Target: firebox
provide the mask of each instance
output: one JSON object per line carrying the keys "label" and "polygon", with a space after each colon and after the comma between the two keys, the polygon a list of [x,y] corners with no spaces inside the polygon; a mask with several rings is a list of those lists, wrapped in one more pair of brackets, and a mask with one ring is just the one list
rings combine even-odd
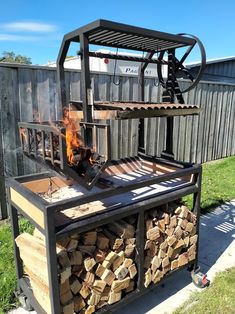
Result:
{"label": "firebox", "polygon": [[[98,20],[64,35],[57,61],[58,92],[62,115],[59,121],[47,121],[19,122],[19,128],[22,151],[28,157],[49,167],[50,172],[8,179],[8,191],[13,232],[18,281],[18,292],[26,307],[30,304],[39,313],[88,313],[112,311],[152,288],[171,274],[185,267],[195,271],[197,267],[201,182],[201,166],[175,160],[173,152],[174,116],[199,115],[200,108],[193,104],[185,104],[183,94],[196,86],[202,76],[205,66],[205,51],[201,42],[196,36],[184,34],[175,35],[104,20]],[[88,58],[94,57],[139,62],[139,78],[138,101],[94,101]],[[139,119],[137,155],[114,160],[112,156],[112,144],[110,138],[111,120],[123,120],[126,119]],[[81,100],[67,102],[65,83],[64,63],[69,47],[72,42],[80,44],[78,54],[81,59]],[[166,146],[159,157],[146,155],[145,130],[145,119],[159,117],[166,119]],[[144,87],[144,72],[149,63],[157,64],[158,80],[162,87],[162,102],[145,102]],[[201,64],[197,76],[193,77],[184,64],[188,56],[197,44],[201,54]],[[90,46],[103,46],[118,49],[141,51],[141,56],[95,52],[90,51]],[[33,235],[19,233],[18,212],[27,218],[35,228]],[[192,209],[183,205],[181,197],[192,194]],[[191,84],[185,91],[180,89],[180,80],[183,76],[188,78]],[[176,51],[184,47],[187,51],[178,59]],[[98,139],[102,130],[103,151],[99,148]],[[167,77],[162,76],[163,68],[167,67]]]}

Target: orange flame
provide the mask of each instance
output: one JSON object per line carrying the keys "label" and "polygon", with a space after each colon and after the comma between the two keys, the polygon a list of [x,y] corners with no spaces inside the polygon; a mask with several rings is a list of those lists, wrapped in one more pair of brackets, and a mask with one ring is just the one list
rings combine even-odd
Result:
{"label": "orange flame", "polygon": [[28,143],[26,132],[26,129],[24,128],[20,128],[20,138],[22,142],[22,143],[27,145]]}
{"label": "orange flame", "polygon": [[69,110],[66,106],[63,111],[63,122],[66,129],[66,146],[68,162],[70,164],[74,164],[74,155],[73,150],[77,149],[81,146],[84,146],[84,142],[82,138],[79,133],[79,131],[75,124],[75,122],[70,118],[69,111]]}

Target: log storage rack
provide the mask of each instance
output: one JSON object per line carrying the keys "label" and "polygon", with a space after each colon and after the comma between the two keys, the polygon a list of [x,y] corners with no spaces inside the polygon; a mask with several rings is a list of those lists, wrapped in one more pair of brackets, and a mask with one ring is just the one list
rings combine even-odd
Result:
{"label": "log storage rack", "polygon": [[[69,163],[67,135],[67,129],[63,120],[50,122],[19,122],[22,149],[25,155],[37,162],[42,162],[51,168],[50,172],[7,179],[9,207],[11,218],[18,283],[17,294],[27,307],[32,307],[39,313],[111,313],[128,302],[152,289],[170,275],[186,267],[195,274],[197,270],[201,183],[201,165],[174,160],[173,147],[174,116],[199,114],[200,110],[197,106],[184,103],[183,93],[196,86],[202,76],[205,66],[205,52],[202,44],[197,37],[185,34],[175,35],[104,20],[98,20],[64,36],[57,60],[58,84],[59,97],[62,108],[67,107],[64,75],[64,62],[71,42],[81,43],[78,53],[81,58],[81,83],[82,89],[81,100],[70,102],[77,109],[70,112],[70,118],[77,121],[79,132],[83,139],[82,146],[76,147],[77,161],[76,165]],[[89,65],[89,56],[100,58],[113,58],[139,62],[139,101],[135,102],[93,101]],[[115,160],[111,160],[110,127],[107,121],[111,119],[139,119],[138,155]],[[165,117],[167,121],[165,149],[159,157],[146,155],[145,150],[144,119],[149,117]],[[158,79],[163,88],[162,103],[144,103],[144,73],[148,63],[156,63],[158,71]],[[89,44],[145,52],[145,57],[134,57],[94,52],[89,51]],[[199,45],[202,63],[198,74],[195,79],[183,65],[195,45]],[[34,235],[19,234],[19,213],[27,218],[35,228]],[[97,132],[101,127],[105,133],[105,152],[100,153],[97,147]],[[179,71],[191,80],[191,86],[182,92],[178,83]],[[52,197],[64,189],[75,189],[76,193],[57,200]],[[192,195],[193,204],[190,210],[178,202],[185,195]],[[176,56],[176,49],[186,47],[186,52],[179,60]],[[167,78],[163,78],[162,66],[167,66]]]}

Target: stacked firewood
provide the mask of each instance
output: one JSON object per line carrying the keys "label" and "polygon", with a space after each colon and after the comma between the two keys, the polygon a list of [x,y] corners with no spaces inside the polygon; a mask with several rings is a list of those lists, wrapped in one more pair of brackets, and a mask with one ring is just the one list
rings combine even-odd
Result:
{"label": "stacked firewood", "polygon": [[187,264],[191,261],[195,260],[196,256],[197,235],[196,232],[196,216],[185,206],[181,206],[172,211],[173,210],[151,210],[146,214],[145,221],[146,229],[145,248],[145,260],[144,264],[145,272],[145,280],[144,284],[146,289],[152,281],[155,284],[161,280],[166,273]]}
{"label": "stacked firewood", "polygon": [[[136,219],[134,218],[120,220],[90,231],[80,234],[75,234],[61,240],[57,243],[57,253],[59,280],[60,299],[62,312],[66,314],[79,313],[89,314],[94,312],[107,304],[112,304],[121,300],[124,296],[132,291],[136,288],[137,276],[137,267],[135,263],[136,229]],[[47,313],[51,313],[50,304],[49,290],[45,241],[44,237],[36,229],[33,237],[28,234],[21,234],[16,240],[25,267],[25,271],[29,278],[35,297]]]}

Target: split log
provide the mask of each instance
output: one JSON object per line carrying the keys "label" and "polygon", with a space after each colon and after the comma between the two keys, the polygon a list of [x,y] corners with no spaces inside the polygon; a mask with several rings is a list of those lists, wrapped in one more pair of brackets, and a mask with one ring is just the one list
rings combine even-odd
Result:
{"label": "split log", "polygon": [[117,235],[121,238],[124,239],[133,238],[135,234],[135,229],[133,225],[129,224],[123,220],[119,220],[118,222],[114,222],[110,224],[107,225],[107,228],[112,232]]}
{"label": "split log", "polygon": [[189,211],[187,207],[183,205],[182,207],[181,205],[181,212],[180,212],[178,217],[180,218],[184,218],[182,219],[187,218]]}
{"label": "split log", "polygon": [[90,272],[87,272],[84,277],[83,279],[84,281],[87,285],[87,286],[91,288],[95,280],[95,276],[94,273]]}
{"label": "split log", "polygon": [[135,288],[135,281],[134,280],[130,280],[129,286],[125,289],[124,290],[125,293],[128,293],[134,290]]}
{"label": "split log", "polygon": [[130,281],[130,277],[126,277],[125,279],[121,280],[114,280],[111,287],[112,291],[115,291],[113,292],[117,293],[127,288],[128,288]]}
{"label": "split log", "polygon": [[95,251],[95,255],[94,256],[96,263],[99,263],[104,261],[107,255],[107,251],[99,249]]}
{"label": "split log", "polygon": [[186,227],[185,230],[186,231],[190,233],[190,231],[191,233],[194,227],[194,224],[190,222],[188,222]]}
{"label": "split log", "polygon": [[60,282],[62,284],[68,279],[69,279],[72,273],[71,272],[71,267],[68,267],[65,269],[59,274]]}
{"label": "split log", "polygon": [[151,261],[151,269],[153,272],[154,274],[158,268],[159,268],[161,264],[161,260],[158,256],[154,256],[154,257]]}
{"label": "split log", "polygon": [[112,266],[112,270],[114,271],[124,262],[125,256],[125,255],[123,251],[120,251],[117,255],[116,259],[114,260]]}
{"label": "split log", "polygon": [[87,232],[82,235],[83,243],[85,245],[94,245],[96,244],[97,236],[97,232],[95,231],[91,231]]}
{"label": "split log", "polygon": [[128,268],[123,266],[122,264],[114,273],[115,275],[118,280],[122,280],[127,276],[128,272]]}
{"label": "split log", "polygon": [[127,268],[133,264],[133,260],[129,258],[125,258],[123,262],[122,266]]}
{"label": "split log", "polygon": [[182,228],[183,229],[185,229],[188,223],[188,220],[186,219],[179,218],[178,221],[178,226]]}
{"label": "split log", "polygon": [[114,281],[115,277],[115,275],[111,270],[107,269],[106,268],[103,274],[102,273],[101,279],[105,282],[110,286],[111,286],[113,281]]}
{"label": "split log", "polygon": [[80,289],[79,293],[83,298],[84,299],[85,299],[89,296],[91,292],[87,285],[83,284],[81,289]]}
{"label": "split log", "polygon": [[93,305],[89,305],[85,311],[84,314],[91,314],[95,312],[95,306]]}
{"label": "split log", "polygon": [[152,274],[150,269],[149,268],[145,274],[145,279],[144,286],[147,288],[151,282],[152,280]]}
{"label": "split log", "polygon": [[148,230],[147,233],[147,239],[152,240],[157,240],[160,236],[160,231],[157,225],[156,227],[154,227]]}
{"label": "split log", "polygon": [[116,252],[112,251],[105,257],[105,259],[102,264],[102,266],[109,269],[117,257],[118,256]]}
{"label": "split log", "polygon": [[95,264],[96,266],[96,262],[94,258],[89,257],[85,259],[84,260],[84,266],[86,270],[86,271],[90,271],[94,266]]}
{"label": "split log", "polygon": [[71,302],[63,306],[62,313],[65,314],[73,314],[74,312],[74,301]]}
{"label": "split log", "polygon": [[68,303],[72,300],[73,296],[71,291],[70,288],[70,283],[68,278],[64,283],[60,285],[60,301],[62,305],[64,305]]}
{"label": "split log", "polygon": [[73,300],[74,300],[74,311],[77,312],[78,312],[83,309],[86,305],[85,301],[84,300],[81,296],[75,296]]}
{"label": "split log", "polygon": [[148,231],[153,228],[153,220],[151,219],[146,219],[145,221],[146,231]]}
{"label": "split log", "polygon": [[125,249],[124,253],[125,251],[125,256],[127,257],[131,257],[133,254],[135,250],[135,244],[129,244],[127,245],[126,245]]}
{"label": "split log", "polygon": [[152,279],[153,283],[155,284],[161,280],[164,275],[164,273],[162,271],[158,270],[153,274]]}
{"label": "split log", "polygon": [[106,282],[105,282],[101,280],[95,280],[91,288],[92,290],[93,291],[98,294],[102,294],[106,286]]}
{"label": "split log", "polygon": [[177,268],[178,268],[178,260],[173,260],[171,263],[171,270],[173,270]]}
{"label": "split log", "polygon": [[137,272],[137,268],[136,268],[135,264],[133,264],[129,266],[128,269],[131,280],[132,279],[136,276]]}
{"label": "split log", "polygon": [[76,277],[77,276],[71,276],[70,279],[70,288],[72,292],[74,295],[78,294],[78,293],[82,287],[82,285]]}
{"label": "split log", "polygon": [[101,293],[101,301],[108,301],[111,290],[111,287],[107,286],[103,289],[105,290]]}
{"label": "split log", "polygon": [[74,251],[69,253],[69,257],[70,265],[81,265],[83,260],[83,257],[81,252],[76,250],[77,251]]}
{"label": "split log", "polygon": [[157,225],[161,231],[161,232],[165,232],[165,227],[166,229],[165,223],[165,219],[160,219],[162,220],[157,221]]}
{"label": "split log", "polygon": [[116,293],[113,291],[111,291],[109,295],[108,304],[112,304],[117,302],[121,300],[121,292]]}
{"label": "split log", "polygon": [[121,238],[117,238],[117,236],[116,236],[112,233],[105,229],[106,230],[103,230],[104,235],[108,238],[110,242],[110,246],[111,250],[114,250],[115,252],[120,250],[123,249],[124,245],[124,240]]}
{"label": "split log", "polygon": [[96,270],[95,274],[100,278],[101,278],[101,277],[104,273],[106,269],[105,267],[104,267],[100,264],[99,264]]}
{"label": "split log", "polygon": [[104,235],[103,233],[99,233],[97,237],[97,241],[96,244],[97,248],[101,250],[108,249],[109,247],[109,242],[110,242],[109,238]]}
{"label": "split log", "polygon": [[130,244],[135,245],[136,241],[136,238],[127,238],[129,239],[125,239],[125,243],[126,245]]}
{"label": "split log", "polygon": [[87,303],[91,306],[95,306],[99,303],[100,299],[100,294],[98,294],[94,292],[92,292],[91,296],[89,297],[91,298],[89,298]]}
{"label": "split log", "polygon": [[188,262],[188,256],[187,252],[180,254],[178,258],[178,267],[180,267],[187,264]]}
{"label": "split log", "polygon": [[93,256],[96,248],[96,246],[90,245],[80,245],[76,248],[83,253],[87,254],[91,256]]}
{"label": "split log", "polygon": [[76,239],[71,239],[68,244],[67,243],[66,249],[68,252],[76,250],[78,244],[78,240]]}
{"label": "split log", "polygon": [[198,239],[198,235],[195,235],[190,237],[190,242],[189,240],[190,244],[191,245],[196,244]]}

